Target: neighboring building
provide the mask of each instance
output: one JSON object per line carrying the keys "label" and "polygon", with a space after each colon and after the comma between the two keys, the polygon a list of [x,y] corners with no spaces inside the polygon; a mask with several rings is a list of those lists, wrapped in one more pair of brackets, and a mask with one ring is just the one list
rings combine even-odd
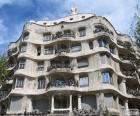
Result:
{"label": "neighboring building", "polygon": [[47,20],[37,21],[29,21],[24,26],[22,34],[19,39],[15,42],[10,43],[9,48],[9,59],[11,66],[8,70],[14,71],[13,78],[14,78],[13,85],[10,95],[10,105],[7,113],[41,112],[50,111],[52,114],[57,112],[68,112],[72,113],[76,109],[86,111],[92,110],[97,111],[105,110],[107,109],[110,114],[115,115],[123,116],[126,114],[138,113],[140,109],[140,77],[139,79],[140,71],[139,67],[140,61],[140,55],[136,47],[129,36],[117,32],[112,25],[106,18],[92,14],[78,14],[75,8],[72,9],[72,15],[52,21]]}

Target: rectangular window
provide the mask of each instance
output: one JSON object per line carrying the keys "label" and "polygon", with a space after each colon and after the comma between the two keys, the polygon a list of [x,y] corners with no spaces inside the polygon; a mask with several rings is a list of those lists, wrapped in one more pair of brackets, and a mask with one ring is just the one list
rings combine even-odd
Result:
{"label": "rectangular window", "polygon": [[16,88],[23,88],[24,84],[24,78],[23,77],[19,77],[17,78],[16,79]]}
{"label": "rectangular window", "polygon": [[85,28],[81,28],[80,27],[79,32],[80,37],[86,36],[86,29]]}
{"label": "rectangular window", "polygon": [[43,39],[44,43],[46,41],[48,41],[52,39],[52,35],[50,34],[46,34],[48,33],[44,34],[43,35]]}
{"label": "rectangular window", "polygon": [[80,75],[79,78],[79,83],[80,87],[88,86],[89,84],[89,78],[87,74],[83,74],[85,75]]}
{"label": "rectangular window", "polygon": [[103,39],[98,39],[99,48],[100,47],[107,47],[107,44],[105,40]]}
{"label": "rectangular window", "polygon": [[71,48],[71,52],[76,52],[81,51],[81,44],[79,43],[76,43],[72,44]]}
{"label": "rectangular window", "polygon": [[38,46],[37,49],[37,56],[40,56],[41,54],[41,46]]}
{"label": "rectangular window", "polygon": [[37,70],[39,71],[43,71],[44,69],[44,62],[39,62],[38,65]]}
{"label": "rectangular window", "polygon": [[109,47],[110,53],[115,54],[115,47],[114,47],[110,45]]}
{"label": "rectangular window", "polygon": [[25,67],[25,60],[20,60],[18,67],[20,69],[24,69]]}
{"label": "rectangular window", "polygon": [[38,79],[38,89],[44,89],[45,87],[45,82],[46,84],[45,78],[41,78],[43,79]]}
{"label": "rectangular window", "polygon": [[109,72],[102,72],[102,83],[108,83],[109,85],[110,81],[110,76]]}
{"label": "rectangular window", "polygon": [[81,59],[77,59],[78,67],[78,68],[87,67],[88,67],[89,63],[87,58],[79,58]]}
{"label": "rectangular window", "polygon": [[45,55],[53,54],[53,47],[45,47],[44,52]]}
{"label": "rectangular window", "polygon": [[101,64],[107,64],[111,65],[111,60],[109,55],[107,54],[102,53],[100,54],[101,60]]}
{"label": "rectangular window", "polygon": [[93,41],[90,41],[89,44],[89,48],[92,49],[93,49]]}
{"label": "rectangular window", "polygon": [[21,53],[26,52],[27,45],[22,45],[20,49],[20,51]]}

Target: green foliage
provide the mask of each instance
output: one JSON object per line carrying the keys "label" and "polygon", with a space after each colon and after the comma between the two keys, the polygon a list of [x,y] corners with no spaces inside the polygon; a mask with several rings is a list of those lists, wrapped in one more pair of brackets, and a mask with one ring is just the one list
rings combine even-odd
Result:
{"label": "green foliage", "polygon": [[0,55],[0,85],[6,84],[5,83],[6,77],[8,73],[8,71],[6,69],[6,56],[4,55]]}
{"label": "green foliage", "polygon": [[136,7],[136,12],[134,17],[133,24],[131,26],[131,30],[132,34],[131,34],[136,40],[135,41],[137,46],[140,48],[140,8],[138,4]]}

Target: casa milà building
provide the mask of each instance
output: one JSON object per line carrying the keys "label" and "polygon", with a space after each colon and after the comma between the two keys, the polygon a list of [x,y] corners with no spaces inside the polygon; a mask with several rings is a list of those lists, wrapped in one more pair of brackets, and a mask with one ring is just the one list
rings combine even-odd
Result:
{"label": "casa mil\u00e0 building", "polygon": [[16,113],[35,112],[50,112],[50,115],[61,112],[66,112],[70,115],[73,115],[78,112],[99,111],[103,111],[107,110],[110,115],[116,115],[121,116],[134,114],[138,114],[140,109],[140,77],[139,79],[140,72],[139,68],[140,60],[139,50],[129,36],[116,31],[112,24],[104,17],[89,13],[77,13],[77,8],[72,8],[70,16],[54,20],[50,20],[46,19],[38,21],[30,21],[25,24],[21,35],[17,41],[9,43],[8,53],[10,66],[7,70],[13,71],[12,79],[13,77],[12,89],[9,96],[10,100],[9,108],[7,110],[8,114]]}

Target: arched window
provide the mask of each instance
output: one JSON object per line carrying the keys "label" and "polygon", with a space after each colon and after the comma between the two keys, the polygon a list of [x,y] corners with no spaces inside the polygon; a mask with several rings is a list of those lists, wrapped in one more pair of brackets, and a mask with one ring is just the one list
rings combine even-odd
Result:
{"label": "arched window", "polygon": [[44,77],[42,77],[38,79],[38,89],[44,89],[46,84],[46,81]]}
{"label": "arched window", "polygon": [[26,52],[27,46],[27,44],[26,43],[22,43],[21,48],[20,46],[20,51],[21,53]]}

